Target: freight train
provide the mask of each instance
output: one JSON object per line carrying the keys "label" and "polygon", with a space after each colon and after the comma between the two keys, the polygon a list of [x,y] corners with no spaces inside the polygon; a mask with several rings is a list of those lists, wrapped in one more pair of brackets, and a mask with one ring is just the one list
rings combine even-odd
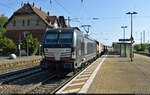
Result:
{"label": "freight train", "polygon": [[75,72],[80,68],[85,67],[89,62],[93,61],[97,58],[101,56],[103,54],[104,50],[102,50],[102,48],[104,46],[94,39],[91,38],[87,35],[83,34],[83,32],[81,32],[79,28],[75,27],[68,27],[70,28],[65,28],[51,29],[47,30],[47,31],[44,38],[43,45],[44,58],[41,62],[40,65],[42,69],[47,69],[51,71],[53,70],[66,71],[71,71]]}

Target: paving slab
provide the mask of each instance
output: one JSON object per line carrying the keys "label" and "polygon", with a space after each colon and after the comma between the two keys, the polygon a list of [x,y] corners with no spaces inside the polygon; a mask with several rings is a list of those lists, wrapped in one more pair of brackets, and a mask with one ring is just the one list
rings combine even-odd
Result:
{"label": "paving slab", "polygon": [[116,94],[123,93],[132,93],[137,94],[141,93],[148,94],[150,93],[150,57],[142,56],[144,55],[135,54],[133,61],[132,63],[129,58],[120,57],[116,55],[108,55],[101,68],[96,75],[96,76],[93,81],[93,82],[88,90],[87,94],[88,93],[92,93],[96,94],[109,93],[107,94],[114,93],[118,93]]}

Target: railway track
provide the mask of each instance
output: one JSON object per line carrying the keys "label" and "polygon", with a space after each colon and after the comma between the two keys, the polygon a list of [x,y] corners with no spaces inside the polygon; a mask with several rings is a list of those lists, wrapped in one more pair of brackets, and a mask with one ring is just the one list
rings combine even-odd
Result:
{"label": "railway track", "polygon": [[[43,93],[50,94],[54,94],[66,84],[69,82],[81,72],[90,65],[89,63],[89,65],[85,67],[86,68],[80,70],[80,71],[75,74],[71,73],[67,74],[67,76],[62,78],[58,77],[58,73],[54,72],[55,73],[48,74],[48,72],[42,71],[41,70],[39,67],[30,68],[25,70],[18,71],[9,73],[7,73],[0,75],[0,83],[3,84],[8,84],[8,88],[4,91],[1,92],[4,93],[8,91],[8,93],[12,93],[13,92],[23,94],[39,94]],[[16,85],[14,88],[13,85]]]}
{"label": "railway track", "polygon": [[[68,74],[67,75],[65,78],[59,78],[57,73],[55,73],[51,74],[49,78],[44,80],[44,81],[41,82],[33,86],[22,92],[24,94],[44,94],[42,93],[47,94],[54,94],[61,88],[66,84],[69,82],[80,73],[85,69],[83,69],[81,70],[75,74],[72,73],[72,72]],[[87,65],[85,68],[88,67]]]}
{"label": "railway track", "polygon": [[9,72],[10,73],[5,73],[0,75],[0,85],[5,84],[7,84],[12,81],[15,81],[22,78],[33,75],[34,74],[41,72],[41,70],[39,66],[34,66],[36,67],[33,67],[21,70],[17,71]]}

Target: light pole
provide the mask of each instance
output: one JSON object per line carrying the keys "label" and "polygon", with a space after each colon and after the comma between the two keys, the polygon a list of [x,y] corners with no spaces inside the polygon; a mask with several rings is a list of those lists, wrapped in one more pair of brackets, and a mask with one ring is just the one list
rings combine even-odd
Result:
{"label": "light pole", "polygon": [[19,52],[19,57],[21,57],[21,34],[19,34],[19,42],[18,46]]}
{"label": "light pole", "polygon": [[[27,46],[27,57],[29,54],[29,42],[31,41],[26,40]],[[25,31],[24,34],[25,39],[30,33],[31,32]]]}
{"label": "light pole", "polygon": [[[127,26],[121,26],[122,29],[123,27],[123,42],[125,42],[125,28],[127,28]],[[124,43],[124,47],[125,55],[124,55],[126,58],[126,45]]]}
{"label": "light pole", "polygon": [[28,41],[27,39],[27,56],[29,56],[29,46],[30,40]]}
{"label": "light pole", "polygon": [[39,57],[41,52],[41,47],[42,45],[40,43],[39,48]]}
{"label": "light pole", "polygon": [[133,25],[132,27],[133,19],[132,18],[133,14],[137,14],[137,12],[129,12],[125,14],[130,15],[131,15],[131,37],[130,38],[131,42],[130,55],[131,61],[134,61],[132,59],[133,55],[132,48],[133,41],[134,39],[132,34],[133,30]]}
{"label": "light pole", "polygon": [[123,27],[123,39],[125,39],[125,28],[127,28],[127,26],[121,26],[122,29]]}
{"label": "light pole", "polygon": [[29,49],[29,44],[33,44],[33,42],[29,40],[28,42],[27,40],[27,55],[28,57],[30,52]]}

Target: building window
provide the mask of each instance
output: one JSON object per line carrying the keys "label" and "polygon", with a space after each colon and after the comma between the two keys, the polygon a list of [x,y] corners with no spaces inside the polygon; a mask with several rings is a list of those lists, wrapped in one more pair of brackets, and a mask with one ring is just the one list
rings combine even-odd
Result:
{"label": "building window", "polygon": [[14,26],[16,26],[16,20],[14,20],[13,25]]}
{"label": "building window", "polygon": [[22,24],[23,27],[25,25],[25,21],[23,19]]}
{"label": "building window", "polygon": [[28,26],[30,26],[30,20],[28,20],[27,23]]}
{"label": "building window", "polygon": [[26,31],[22,33],[24,33],[24,38],[25,38],[31,34],[30,32]]}
{"label": "building window", "polygon": [[36,25],[38,26],[39,25],[39,21],[38,19]]}

